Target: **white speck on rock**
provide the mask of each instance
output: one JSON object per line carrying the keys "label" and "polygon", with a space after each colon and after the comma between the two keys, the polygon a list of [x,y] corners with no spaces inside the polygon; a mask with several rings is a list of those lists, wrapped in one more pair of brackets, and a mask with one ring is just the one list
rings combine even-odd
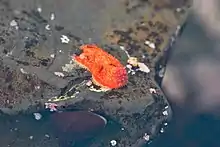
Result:
{"label": "white speck on rock", "polygon": [[176,12],[181,12],[182,10],[182,8],[176,8]]}
{"label": "white speck on rock", "polygon": [[22,68],[20,68],[21,73],[26,74],[28,74],[28,72],[27,72]]}
{"label": "white speck on rock", "polygon": [[62,70],[66,72],[72,72],[75,66],[74,64],[65,64],[65,66],[62,66]]}
{"label": "white speck on rock", "polygon": [[148,40],[146,40],[145,43],[145,45],[149,46],[150,48],[155,49],[156,47],[156,45]]}
{"label": "white speck on rock", "polygon": [[164,133],[164,129],[162,127],[160,131],[162,133]]}
{"label": "white speck on rock", "polygon": [[149,141],[150,137],[146,132],[143,137],[143,138],[145,141]]}
{"label": "white speck on rock", "polygon": [[150,48],[155,49],[156,47],[154,43],[150,43],[149,46]]}
{"label": "white speck on rock", "polygon": [[164,126],[167,126],[168,124],[169,123],[164,123]]}
{"label": "white speck on rock", "polygon": [[36,91],[37,90],[40,89],[40,86],[35,86]]}
{"label": "white speck on rock", "polygon": [[40,120],[42,117],[43,116],[39,113],[33,113],[34,116],[36,120]]}
{"label": "white speck on rock", "polygon": [[146,45],[149,45],[150,43],[149,39],[148,41],[147,39],[145,42]]}
{"label": "white speck on rock", "polygon": [[50,136],[47,134],[45,134],[45,137],[49,138]]}
{"label": "white speck on rock", "polygon": [[42,12],[42,8],[40,7],[38,7],[37,10],[40,14]]}
{"label": "white speck on rock", "polygon": [[29,136],[29,139],[32,140],[33,138],[33,136]]}
{"label": "white speck on rock", "polygon": [[65,75],[61,72],[54,72],[54,74],[60,77],[64,77]]}
{"label": "white speck on rock", "polygon": [[146,65],[143,63],[138,62],[139,69],[137,69],[143,72],[148,73],[150,72],[150,70],[147,65]]}
{"label": "white speck on rock", "polygon": [[112,140],[110,141],[111,145],[112,146],[116,146],[117,145],[117,141],[116,140]]}
{"label": "white speck on rock", "polygon": [[70,40],[66,35],[61,35],[61,39],[60,37],[62,43],[68,44]]}
{"label": "white speck on rock", "polygon": [[164,112],[163,110],[163,115],[167,116],[168,115],[168,111],[166,109]]}
{"label": "white speck on rock", "polygon": [[169,106],[165,106],[165,109],[168,109]]}
{"label": "white speck on rock", "polygon": [[51,58],[55,58],[55,54],[51,54],[50,56]]}
{"label": "white speck on rock", "polygon": [[150,93],[156,93],[156,89],[152,88],[149,89]]}
{"label": "white speck on rock", "polygon": [[55,14],[53,13],[51,13],[50,18],[50,20],[54,20],[55,18]]}
{"label": "white speck on rock", "polygon": [[14,20],[13,19],[10,23],[10,24],[11,27],[15,27],[16,31],[18,28],[18,23]]}
{"label": "white speck on rock", "polygon": [[48,23],[45,27],[46,30],[50,30],[50,25]]}
{"label": "white speck on rock", "polygon": [[136,72],[135,71],[131,71],[131,75],[135,75]]}

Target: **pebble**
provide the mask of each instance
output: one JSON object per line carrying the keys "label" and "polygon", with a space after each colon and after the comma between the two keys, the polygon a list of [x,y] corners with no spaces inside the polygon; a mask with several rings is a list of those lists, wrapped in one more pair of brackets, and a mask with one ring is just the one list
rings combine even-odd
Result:
{"label": "pebble", "polygon": [[55,18],[55,14],[53,13],[51,13],[50,20],[54,20]]}
{"label": "pebble", "polygon": [[150,48],[155,49],[156,47],[154,43],[150,43],[149,46]]}
{"label": "pebble", "polygon": [[111,145],[112,146],[116,146],[117,145],[117,141],[116,140],[112,140],[110,141]]}
{"label": "pebble", "polygon": [[164,112],[163,110],[163,115],[167,116],[168,115],[168,111],[166,109]]}
{"label": "pebble", "polygon": [[42,117],[43,116],[39,113],[33,113],[34,116],[36,120],[40,120]]}
{"label": "pebble", "polygon": [[155,49],[156,48],[155,44],[151,42],[148,40],[146,40],[145,43],[145,45],[149,46],[150,48]]}
{"label": "pebble", "polygon": [[33,136],[29,136],[29,139],[32,140],[33,138]]}
{"label": "pebble", "polygon": [[156,93],[156,89],[152,88],[149,89],[150,93]]}
{"label": "pebble", "polygon": [[139,62],[138,61],[138,65],[139,69],[137,69],[143,72],[148,73],[150,72],[150,71],[149,67],[143,63]]}
{"label": "pebble", "polygon": [[42,8],[40,7],[38,7],[37,10],[40,14],[42,12]]}
{"label": "pebble", "polygon": [[64,77],[65,75],[61,72],[55,72],[53,73],[59,77]]}
{"label": "pebble", "polygon": [[46,30],[50,30],[50,25],[48,23],[45,27]]}
{"label": "pebble", "polygon": [[150,139],[150,137],[146,132],[143,137],[143,138],[145,141],[149,141]]}
{"label": "pebble", "polygon": [[15,27],[16,31],[18,28],[18,23],[14,20],[13,19],[10,23],[10,24],[11,27]]}
{"label": "pebble", "polygon": [[62,43],[68,44],[70,40],[66,35],[61,35],[61,39],[60,37]]}
{"label": "pebble", "polygon": [[28,72],[27,72],[22,68],[20,68],[21,73],[26,74],[28,74]]}
{"label": "pebble", "polygon": [[40,86],[35,86],[35,89],[38,90],[40,89]]}
{"label": "pebble", "polygon": [[47,134],[45,134],[45,137],[49,138],[50,136]]}
{"label": "pebble", "polygon": [[51,58],[55,58],[55,54],[51,54],[50,56]]}
{"label": "pebble", "polygon": [[162,127],[160,131],[162,133],[164,133],[164,129]]}

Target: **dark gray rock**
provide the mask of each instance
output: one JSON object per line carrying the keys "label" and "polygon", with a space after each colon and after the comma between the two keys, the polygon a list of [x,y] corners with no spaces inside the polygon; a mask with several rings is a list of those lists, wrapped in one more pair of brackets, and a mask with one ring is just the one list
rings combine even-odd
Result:
{"label": "dark gray rock", "polygon": [[[167,56],[167,52],[170,48],[171,37],[175,38],[176,27],[184,22],[187,13],[180,13],[174,12],[174,8],[165,8],[158,11],[154,10],[155,3],[151,3],[139,1],[135,4],[128,5],[129,1],[104,1],[92,2],[88,0],[77,0],[73,1],[69,0],[64,2],[51,0],[32,2],[34,1],[14,0],[8,1],[0,0],[0,50],[1,60],[0,65],[3,70],[0,72],[1,82],[0,90],[1,98],[0,108],[3,113],[16,114],[21,112],[28,113],[44,110],[46,102],[54,103],[58,105],[57,109],[61,111],[70,110],[80,110],[93,111],[102,115],[108,119],[116,122],[121,125],[124,130],[118,130],[113,134],[106,136],[108,137],[99,136],[91,142],[91,147],[108,146],[111,139],[116,138],[119,146],[135,146],[148,143],[143,137],[146,133],[150,136],[150,140],[159,134],[164,122],[169,121],[172,113],[166,98],[158,85],[155,81],[155,77],[161,69],[165,68]],[[72,54],[76,52],[78,47],[84,43],[95,43],[102,47],[117,58],[125,65],[128,58],[125,53],[119,46],[124,46],[130,55],[139,59],[139,61],[148,65],[151,71],[150,73],[136,72],[136,75],[129,75],[129,82],[125,87],[107,92],[103,92],[99,93],[90,91],[88,87],[85,83],[92,75],[83,69],[74,68],[71,72],[63,71],[63,66],[70,63]],[[153,49],[144,44],[146,40],[154,42],[157,48]],[[62,35],[66,35],[70,40],[68,44],[63,44],[60,39]],[[54,72],[61,72],[65,77],[58,77]],[[55,13],[55,19],[50,21],[51,13]],[[149,88],[154,88],[157,93],[151,93]],[[41,7],[42,12],[37,11],[37,7]],[[57,96],[63,99],[52,99]],[[187,6],[183,6],[183,10],[187,10]]]}

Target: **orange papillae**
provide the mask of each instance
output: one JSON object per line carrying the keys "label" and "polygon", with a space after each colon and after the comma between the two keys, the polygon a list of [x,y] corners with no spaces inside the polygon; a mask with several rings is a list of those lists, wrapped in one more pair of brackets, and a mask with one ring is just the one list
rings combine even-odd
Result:
{"label": "orange papillae", "polygon": [[111,89],[119,88],[127,84],[128,79],[127,72],[124,66],[114,57],[100,48],[95,45],[83,45],[79,48],[84,52],[78,56],[74,56],[73,59],[80,65],[90,71],[92,75],[92,79],[94,83],[95,84],[104,88]]}

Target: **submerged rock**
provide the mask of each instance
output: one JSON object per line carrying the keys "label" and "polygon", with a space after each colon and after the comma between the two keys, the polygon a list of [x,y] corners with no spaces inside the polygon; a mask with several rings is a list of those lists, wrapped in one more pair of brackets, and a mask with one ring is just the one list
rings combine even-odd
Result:
{"label": "submerged rock", "polygon": [[71,144],[74,142],[78,141],[82,141],[82,140],[91,138],[101,132],[106,125],[107,124],[107,120],[103,117],[94,113],[85,111],[76,111],[74,112],[61,112],[55,113],[51,115],[51,121],[56,131],[56,133],[59,138],[61,146],[66,147],[68,147],[65,145]]}
{"label": "submerged rock", "polygon": [[[129,0],[124,1],[112,0],[99,1],[95,4],[89,0],[74,1],[70,1],[60,4],[60,1],[55,1],[41,2],[42,8],[36,8],[32,1],[12,0],[8,1],[4,0],[0,0],[0,16],[1,20],[0,27],[0,54],[1,60],[0,64],[2,71],[0,72],[1,80],[0,92],[1,96],[0,110],[5,113],[15,114],[21,112],[30,113],[45,109],[45,103],[53,105],[53,110],[62,111],[71,110],[92,111],[102,115],[109,121],[115,122],[122,127],[114,129],[114,133],[108,133],[109,130],[91,140],[88,146],[95,147],[106,147],[111,146],[111,140],[117,141],[117,147],[132,146],[137,147],[146,144],[160,133],[161,127],[164,128],[163,123],[169,121],[172,114],[171,109],[163,93],[154,77],[158,75],[162,80],[162,69],[165,69],[168,52],[178,34],[177,28],[181,26],[187,15],[187,5],[181,6],[185,13],[180,13],[174,12],[174,8],[160,8],[160,12],[156,7],[156,3],[137,0],[134,4]],[[148,72],[144,72],[132,68],[132,72],[128,76],[128,84],[122,88],[113,90],[106,92],[95,92],[90,89],[87,84],[92,75],[89,72],[76,66],[64,68],[65,65],[74,65],[71,57],[73,53],[77,53],[77,48],[86,42],[95,43],[114,56],[126,67],[128,56],[137,58],[138,62],[143,63]],[[81,132],[84,136],[90,128],[98,122],[98,128],[105,125],[104,121],[87,112],[64,112],[61,114],[53,114],[56,123],[57,122],[61,132],[64,122],[72,124],[81,122],[91,116],[91,121],[94,120],[95,124],[81,123],[85,128],[76,128],[75,126],[63,127],[69,130]],[[12,20],[17,22],[16,28],[8,26]],[[55,17],[51,21],[49,17],[52,12]],[[146,45],[145,41],[148,41],[150,45]],[[75,118],[77,121],[73,122]]]}

